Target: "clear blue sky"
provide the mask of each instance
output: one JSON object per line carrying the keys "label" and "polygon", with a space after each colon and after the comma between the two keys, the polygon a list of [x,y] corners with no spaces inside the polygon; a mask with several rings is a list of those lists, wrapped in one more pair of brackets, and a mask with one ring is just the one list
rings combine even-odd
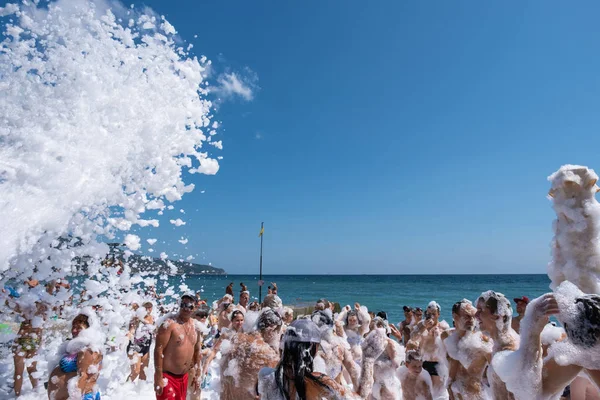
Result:
{"label": "clear blue sky", "polygon": [[[233,273],[254,273],[258,267],[260,221],[265,221],[265,273],[544,273],[550,257],[551,225],[554,214],[546,197],[549,186],[546,177],[567,162],[600,168],[600,51],[600,2],[525,1],[493,2],[337,1],[280,2],[270,1],[152,1],[143,2],[168,18],[183,39],[194,44],[195,54],[209,56],[216,70],[249,75],[248,67],[259,77],[253,100],[231,99],[220,106],[216,118],[223,123],[219,138],[223,140],[221,168],[216,176],[192,176],[197,189],[174,207],[158,229],[143,229],[142,236],[159,238],[155,250],[185,256],[199,254],[195,261],[209,263]],[[175,229],[167,220],[177,217],[183,207],[186,225]],[[182,235],[190,240],[185,246],[177,242]]]}

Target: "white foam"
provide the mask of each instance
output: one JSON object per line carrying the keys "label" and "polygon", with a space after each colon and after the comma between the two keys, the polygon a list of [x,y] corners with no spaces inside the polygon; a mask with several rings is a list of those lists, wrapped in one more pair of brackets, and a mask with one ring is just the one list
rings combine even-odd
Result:
{"label": "white foam", "polygon": [[[548,356],[553,357],[559,365],[579,365],[588,369],[595,370],[600,369],[600,340],[594,346],[588,347],[573,342],[574,337],[569,337],[568,339],[554,344],[548,349]],[[586,322],[579,318],[581,311],[578,304],[574,299],[586,296],[577,286],[568,281],[564,281],[559,285],[555,291],[555,298],[559,306],[559,312],[558,319],[564,324],[573,328],[569,335],[581,335],[583,340],[589,333],[586,329]]]}
{"label": "white foam", "polygon": [[594,170],[579,165],[563,165],[560,169],[548,177],[551,184],[550,199],[557,216],[553,226],[555,235],[552,244],[552,259],[548,266],[548,274],[552,282],[551,288],[555,288],[562,282],[566,280],[573,282],[586,293],[600,293],[600,243],[599,239],[600,231],[600,205],[596,199],[595,194],[599,188],[596,184],[598,177]]}
{"label": "white foam", "polygon": [[[3,122],[0,127],[0,219],[2,223],[0,234],[0,285],[12,277],[21,282],[30,276],[41,281],[87,272],[88,278],[73,286],[85,287],[89,300],[83,304],[102,306],[97,324],[66,345],[73,349],[87,346],[105,353],[98,385],[105,399],[153,398],[152,382],[136,386],[123,382],[129,373],[129,361],[125,353],[127,326],[134,314],[128,307],[135,296],[125,294],[133,284],[141,284],[147,278],[131,274],[127,265],[120,277],[112,267],[100,264],[110,248],[96,239],[123,240],[130,250],[140,249],[142,244],[138,236],[126,231],[135,226],[157,226],[158,220],[144,217],[147,212],[160,212],[194,188],[183,181],[185,172],[211,174],[217,173],[218,163],[201,147],[213,133],[205,79],[208,61],[202,61],[182,51],[172,36],[175,30],[164,18],[157,22],[151,9],[126,9],[119,2],[60,0],[48,3],[27,2],[3,7],[0,14],[17,13],[12,20],[4,20],[3,32],[12,36],[2,41],[0,55],[0,116]],[[37,357],[39,373],[47,375],[51,363],[45,362],[58,356],[60,343],[69,336],[70,322],[79,311],[79,305],[63,304],[73,292],[65,291],[55,296],[24,296],[20,301],[26,310],[38,300],[63,306],[62,318],[48,320],[44,328],[44,343]],[[86,271],[75,271],[74,257],[86,259]],[[40,394],[25,389],[22,399],[40,399]],[[0,370],[1,381],[6,381],[12,370]],[[166,293],[175,294],[171,286],[164,281]],[[154,24],[154,30],[142,30],[147,23]],[[36,318],[34,324],[38,326],[43,322]],[[174,224],[183,225],[179,217]],[[6,394],[0,387],[0,398]]]}

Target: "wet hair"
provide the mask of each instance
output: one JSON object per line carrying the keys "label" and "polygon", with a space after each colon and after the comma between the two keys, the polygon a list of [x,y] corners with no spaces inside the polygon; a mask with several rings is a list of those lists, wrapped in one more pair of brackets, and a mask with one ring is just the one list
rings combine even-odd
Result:
{"label": "wet hair", "polygon": [[406,352],[406,363],[414,361],[422,361],[422,357],[419,351],[417,350],[410,350]]}
{"label": "wet hair", "polygon": [[577,313],[572,319],[571,324],[564,322],[564,328],[570,340],[576,345],[588,348],[595,346],[600,338],[600,296],[596,295],[587,295],[576,298],[575,302],[577,306]]}
{"label": "wet hair", "polygon": [[333,319],[332,318],[327,312],[319,310],[317,310],[313,312],[311,316],[311,320],[319,327],[327,326],[328,327],[333,327],[334,323]]}
{"label": "wet hair", "polygon": [[288,378],[283,369],[290,368],[294,379],[294,385],[296,390],[297,398],[301,400],[306,400],[306,387],[305,378],[312,378],[314,357],[316,354],[317,347],[315,343],[309,342],[300,342],[286,341],[282,357],[280,362],[276,368],[275,373],[275,380],[278,388],[286,400],[291,400],[287,382]]}
{"label": "wet hair", "polygon": [[[333,389],[326,385],[318,378],[313,375],[313,367],[314,359],[318,348],[316,343],[310,342],[302,342],[290,340],[286,340],[284,346],[282,357],[275,371],[275,381],[281,395],[287,400],[307,400],[306,391],[306,379],[310,380],[315,384],[329,393],[333,399],[339,393],[334,393]],[[289,375],[293,376],[294,385],[296,392],[296,398],[292,399],[289,392]],[[290,375],[286,374],[285,369],[292,373]],[[295,333],[288,331],[286,335]]]}
{"label": "wet hair", "polygon": [[[209,314],[207,310],[203,309],[196,311],[195,316],[196,316],[200,318],[207,318]],[[232,314],[232,321],[233,319],[233,312]]]}
{"label": "wet hair", "polygon": [[261,313],[258,318],[257,323],[257,329],[262,330],[274,326],[280,327],[283,322],[281,316],[275,311],[269,308],[265,308]]}
{"label": "wet hair", "polygon": [[77,321],[75,320],[80,320],[86,327],[86,329],[90,327],[89,317],[87,315],[83,314],[79,314],[74,318],[73,322]]}
{"label": "wet hair", "polygon": [[[479,297],[477,301],[483,301],[486,308],[488,308],[493,315],[497,315],[502,317],[505,324],[512,319],[512,307],[510,302],[502,293],[498,293],[490,290],[485,292]],[[504,305],[504,309],[500,308]]]}
{"label": "wet hair", "polygon": [[403,306],[403,311],[406,312],[411,312],[413,311],[411,307],[407,306]]}
{"label": "wet hair", "polygon": [[244,316],[243,312],[239,310],[234,310],[236,311],[233,311],[231,315],[231,319],[229,320],[233,321],[235,317],[239,316],[237,315],[242,315],[243,318]]}
{"label": "wet hair", "polygon": [[379,311],[376,315],[376,316],[381,318],[385,320],[389,319],[387,317],[387,313],[384,311]]}

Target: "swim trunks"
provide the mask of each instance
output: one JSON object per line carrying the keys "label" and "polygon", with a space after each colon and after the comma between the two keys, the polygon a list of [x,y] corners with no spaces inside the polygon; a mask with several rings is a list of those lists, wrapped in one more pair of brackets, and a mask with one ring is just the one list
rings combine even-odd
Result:
{"label": "swim trunks", "polygon": [[438,373],[436,368],[438,364],[438,362],[424,361],[422,365],[423,369],[424,369],[428,372],[430,376],[438,376]]}
{"label": "swim trunks", "polygon": [[187,394],[188,378],[188,374],[178,375],[167,372],[163,372],[162,377],[167,380],[167,382],[164,387],[161,395],[156,394],[156,400],[186,400]]}

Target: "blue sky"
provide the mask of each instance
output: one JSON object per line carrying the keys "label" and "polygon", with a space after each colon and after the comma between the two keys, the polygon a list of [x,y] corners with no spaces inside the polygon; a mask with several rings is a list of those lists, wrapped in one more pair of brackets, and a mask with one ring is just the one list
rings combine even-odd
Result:
{"label": "blue sky", "polygon": [[[192,176],[197,189],[179,202],[158,229],[143,229],[142,236],[159,238],[155,250],[183,256],[199,254],[195,260],[221,267],[232,273],[252,273],[258,269],[259,223],[265,221],[265,273],[544,273],[550,257],[551,225],[554,215],[546,195],[549,187],[546,177],[567,162],[600,168],[600,112],[599,2],[583,1],[574,5],[559,1],[497,2],[373,2],[161,1],[143,2],[173,23],[181,37],[194,45],[194,53],[213,59],[215,73],[234,73],[243,80],[254,80],[251,100],[233,96],[222,103],[215,117],[222,123],[219,137],[223,142],[221,169],[216,176]],[[188,224],[175,228],[166,220],[181,216]],[[185,246],[176,241],[182,236],[190,240]]]}

